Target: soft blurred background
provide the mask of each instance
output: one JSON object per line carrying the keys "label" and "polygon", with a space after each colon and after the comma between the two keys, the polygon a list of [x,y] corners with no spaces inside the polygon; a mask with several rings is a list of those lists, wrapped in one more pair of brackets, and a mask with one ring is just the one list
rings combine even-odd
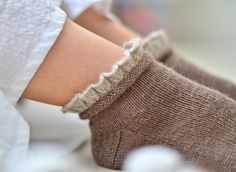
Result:
{"label": "soft blurred background", "polygon": [[162,28],[166,29],[171,39],[178,49],[185,57],[213,73],[223,76],[236,81],[236,50],[236,24],[235,20],[236,16],[236,0],[128,0],[118,0],[114,2],[114,11],[123,21],[125,23],[140,33],[144,34],[144,35],[153,30]]}

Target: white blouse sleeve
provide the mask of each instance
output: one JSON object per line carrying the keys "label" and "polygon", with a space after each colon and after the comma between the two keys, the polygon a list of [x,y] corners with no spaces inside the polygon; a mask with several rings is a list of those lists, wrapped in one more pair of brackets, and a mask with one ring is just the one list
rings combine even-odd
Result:
{"label": "white blouse sleeve", "polygon": [[0,3],[0,70],[0,89],[5,95],[11,104],[15,105],[21,95],[46,55],[56,40],[62,29],[65,21],[66,15],[57,5],[60,5],[60,0],[1,0]]}
{"label": "white blouse sleeve", "polygon": [[29,82],[42,62],[59,35],[63,27],[66,17],[65,13],[59,8],[60,2],[59,0],[0,0],[0,138],[0,168],[2,172],[5,166],[9,168],[14,165],[27,154],[29,143],[29,126],[15,108],[14,106],[23,92]]}
{"label": "white blouse sleeve", "polygon": [[111,12],[111,10],[112,0],[62,0],[62,4],[61,8],[67,13],[68,17],[69,18],[73,20],[77,17],[89,7],[92,7],[98,11],[102,13],[109,18],[113,20],[115,18]]}

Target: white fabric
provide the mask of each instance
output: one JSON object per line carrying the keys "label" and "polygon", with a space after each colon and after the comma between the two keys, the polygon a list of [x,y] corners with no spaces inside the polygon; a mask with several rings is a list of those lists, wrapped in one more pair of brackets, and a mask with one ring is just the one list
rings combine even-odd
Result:
{"label": "white fabric", "polygon": [[8,101],[4,95],[0,90],[0,138],[0,168],[2,172],[6,167],[10,168],[14,166],[15,162],[16,162],[20,161],[21,157],[23,159],[26,155],[28,149],[29,135],[29,127],[28,125],[21,116],[16,110]]}
{"label": "white fabric", "polygon": [[12,104],[15,105],[18,99],[41,63],[62,29],[65,19],[65,13],[56,6],[53,5],[56,0],[52,1],[53,0],[5,0],[0,2],[0,33],[1,37],[0,46],[0,88]]}
{"label": "white fabric", "polygon": [[[47,105],[39,104],[28,101],[23,104],[18,104],[16,110],[15,107],[17,102],[24,90],[48,52],[56,40],[62,29],[66,18],[65,13],[58,7],[61,6],[68,13],[68,17],[72,19],[76,17],[87,8],[91,6],[109,16],[111,15],[109,12],[111,0],[106,0],[102,1],[96,0],[64,0],[61,5],[61,0],[0,0],[0,138],[0,168],[2,172],[6,165],[9,169],[17,162],[23,159],[29,150],[29,125],[31,129],[30,139],[32,143],[46,142],[51,143],[58,143],[62,145],[69,151],[75,148],[85,139],[89,136],[88,131],[88,126],[80,121],[76,119],[75,115],[71,115],[67,117],[61,117],[57,107],[51,107]],[[24,119],[19,113],[23,113]]]}
{"label": "white fabric", "polygon": [[73,20],[77,17],[89,7],[91,6],[105,15],[110,18],[112,18],[112,13],[110,12],[112,1],[113,0],[63,0],[62,2],[62,6],[61,6],[63,10],[67,13],[68,18],[72,19]]}
{"label": "white fabric", "polygon": [[59,8],[60,2],[59,0],[0,0],[0,80],[0,160],[1,172],[4,167],[11,168],[11,166],[24,157],[27,153],[29,138],[29,129],[28,125],[15,108],[14,106],[37,69],[62,30],[66,16],[64,12]]}
{"label": "white fabric", "polygon": [[80,120],[77,114],[70,113],[64,114],[61,111],[61,107],[55,106],[50,105],[33,101],[23,99],[18,103],[16,107],[18,111],[22,114],[25,119],[30,125],[31,129],[30,138],[31,147],[36,144],[51,144],[63,147],[63,152],[68,153],[75,149],[82,143],[90,137],[90,134],[88,125],[88,121]]}

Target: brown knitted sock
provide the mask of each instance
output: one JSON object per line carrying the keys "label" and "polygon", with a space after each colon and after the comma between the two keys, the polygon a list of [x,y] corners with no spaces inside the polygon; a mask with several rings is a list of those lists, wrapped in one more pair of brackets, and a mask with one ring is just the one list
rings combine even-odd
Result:
{"label": "brown knitted sock", "polygon": [[63,112],[71,111],[79,113],[81,119],[89,119],[92,136],[92,147],[93,155],[97,163],[103,166],[116,169],[120,169],[127,154],[131,151],[142,146],[158,144],[166,145],[181,152],[187,160],[190,160],[218,171],[231,172],[236,171],[236,103],[231,99],[218,92],[198,84],[187,79],[159,63],[147,55],[142,55],[140,48],[136,46],[138,43],[134,41],[126,45],[130,50],[126,54],[124,60],[114,67],[112,72],[101,76],[100,80],[96,85],[92,85],[83,93],[78,95],[64,107]]}
{"label": "brown knitted sock", "polygon": [[236,100],[236,84],[232,82],[217,76],[215,76],[207,72],[181,57],[177,54],[173,50],[169,45],[170,45],[168,41],[167,34],[163,31],[158,31],[152,33],[144,39],[143,45],[144,49],[151,53],[154,57],[156,59],[177,72],[186,77],[192,80],[211,88],[217,90],[231,98],[235,100]]}

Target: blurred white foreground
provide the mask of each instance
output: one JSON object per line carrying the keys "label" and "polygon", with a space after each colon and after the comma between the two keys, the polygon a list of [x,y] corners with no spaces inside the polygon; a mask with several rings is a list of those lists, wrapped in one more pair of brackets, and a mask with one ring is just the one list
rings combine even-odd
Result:
{"label": "blurred white foreground", "polygon": [[[65,157],[61,157],[61,152],[65,152],[62,147],[56,147],[52,145],[34,147],[32,154],[26,161],[15,166],[16,167],[9,172],[17,172],[21,171],[28,172],[87,172],[111,172],[114,170],[107,169],[97,166],[93,160],[91,155],[87,156],[81,152],[81,156],[77,154],[69,155]],[[159,146],[150,146],[152,147],[147,147],[137,150],[130,154],[124,164],[124,171],[127,172],[205,172],[197,167],[187,163],[183,161],[181,156],[177,152],[165,147]]]}

